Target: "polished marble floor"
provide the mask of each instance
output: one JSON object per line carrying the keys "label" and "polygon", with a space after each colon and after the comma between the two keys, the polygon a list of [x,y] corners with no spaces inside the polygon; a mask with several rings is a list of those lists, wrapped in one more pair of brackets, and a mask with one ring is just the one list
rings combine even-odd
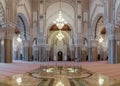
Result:
{"label": "polished marble floor", "polygon": [[5,78],[0,80],[0,86],[120,86],[120,84],[119,80],[112,79],[108,77],[101,74],[99,74],[92,72],[86,70],[81,67],[67,67],[60,66],[56,67],[41,67],[38,69],[28,72],[24,74],[20,74],[14,75],[10,77]]}

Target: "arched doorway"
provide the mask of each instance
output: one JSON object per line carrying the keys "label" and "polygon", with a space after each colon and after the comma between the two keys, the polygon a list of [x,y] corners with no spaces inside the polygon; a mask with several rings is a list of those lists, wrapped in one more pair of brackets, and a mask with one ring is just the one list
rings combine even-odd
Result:
{"label": "arched doorway", "polygon": [[60,51],[58,53],[58,61],[62,61],[63,59],[63,53],[64,52]]}
{"label": "arched doorway", "polygon": [[52,26],[51,27],[48,33],[49,33],[50,37],[48,40],[48,42],[50,46],[50,59],[53,59],[55,61],[59,61],[58,58],[58,53],[60,50],[63,54],[62,55],[62,61],[67,61],[67,56],[70,56],[69,44],[69,40],[71,35],[71,30],[69,26],[67,25],[63,25],[65,26],[61,29],[61,33],[64,37],[60,40],[59,39],[57,36],[59,33],[60,35],[59,30],[56,25],[54,25]]}
{"label": "arched doorway", "polygon": [[27,29],[28,27],[28,23],[26,17],[23,13],[18,13],[17,16],[17,22],[14,35],[13,36],[13,59],[20,60],[25,60],[26,58],[29,59],[26,57],[29,57],[25,54],[24,49],[25,51],[23,44],[23,40],[29,39],[28,38],[27,33],[28,33]]}
{"label": "arched doorway", "polygon": [[103,16],[100,16],[98,20],[97,21],[95,29],[95,33],[94,38],[98,40],[97,45],[97,54],[98,54],[97,58],[98,62],[100,60],[107,60],[108,58],[108,42],[106,29],[104,24],[104,20]]}
{"label": "arched doorway", "polygon": [[[49,56],[50,60],[57,61],[59,61],[58,54],[59,51],[62,51],[62,61],[67,61],[67,57],[69,56],[69,57],[71,56],[70,51],[71,53],[69,43],[70,43],[70,39],[72,39],[74,31],[76,30],[72,28],[75,28],[75,25],[73,19],[74,21],[74,12],[75,14],[74,7],[73,8],[72,4],[67,3],[63,1],[58,1],[60,2],[56,2],[52,4],[52,3],[48,5],[48,8],[46,10],[46,15],[47,13],[46,18],[47,22],[46,23],[46,30],[45,30],[47,34],[48,38],[47,41],[48,39],[48,43],[50,47],[50,51],[48,52],[50,52]],[[57,27],[55,22],[54,22],[59,16],[59,8],[58,4],[59,6],[61,3],[62,8],[61,8],[63,20],[64,18],[66,22],[67,22],[61,30],[61,33],[63,34],[58,33],[60,32],[60,29]],[[62,35],[62,39],[59,37],[57,36]],[[51,10],[52,8],[52,12]],[[72,42],[71,43],[72,45]]]}

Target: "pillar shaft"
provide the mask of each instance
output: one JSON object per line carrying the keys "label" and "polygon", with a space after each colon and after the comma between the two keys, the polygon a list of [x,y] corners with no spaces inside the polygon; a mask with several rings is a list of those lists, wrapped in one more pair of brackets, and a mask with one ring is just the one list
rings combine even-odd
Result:
{"label": "pillar shaft", "polygon": [[29,41],[27,40],[23,40],[23,60],[25,61],[29,61],[30,60],[29,55]]}
{"label": "pillar shaft", "polygon": [[117,63],[120,63],[120,41],[117,41]]}
{"label": "pillar shaft", "polygon": [[92,61],[92,47],[89,47],[88,50],[88,58],[87,59],[89,62]]}
{"label": "pillar shaft", "polygon": [[46,61],[49,61],[49,50],[46,50]]}
{"label": "pillar shaft", "polygon": [[0,42],[0,63],[2,60],[2,50],[1,39]]}
{"label": "pillar shaft", "polygon": [[97,52],[97,47],[92,47],[92,61],[97,61],[97,55],[98,57]]}
{"label": "pillar shaft", "polygon": [[73,52],[74,51],[70,50],[70,56],[71,60],[75,59],[73,57]]}
{"label": "pillar shaft", "polygon": [[113,64],[117,63],[117,51],[116,44],[116,40],[109,40],[109,50],[108,63],[112,63]]}
{"label": "pillar shaft", "polygon": [[39,46],[39,50],[38,48],[39,52],[39,61],[42,61],[40,62],[45,61],[46,56],[45,58],[46,55],[45,54],[46,50],[45,52],[45,47],[43,46]]}
{"label": "pillar shaft", "polygon": [[7,63],[12,63],[12,40],[10,39],[4,39],[4,62]]}
{"label": "pillar shaft", "polygon": [[76,61],[80,61],[81,59],[81,50],[80,46],[78,46],[74,49],[76,49],[75,53]]}
{"label": "pillar shaft", "polygon": [[29,60],[32,61],[33,60],[32,55],[32,46],[30,46],[29,49]]}
{"label": "pillar shaft", "polygon": [[76,45],[75,50],[75,61],[78,61],[78,47]]}
{"label": "pillar shaft", "polygon": [[42,61],[42,54],[41,56],[42,52],[41,47],[39,45],[38,52],[39,58],[38,59],[41,63]]}
{"label": "pillar shaft", "polygon": [[29,60],[28,53],[28,47],[24,47],[23,50],[23,58],[24,56],[23,60],[25,61],[28,61]]}

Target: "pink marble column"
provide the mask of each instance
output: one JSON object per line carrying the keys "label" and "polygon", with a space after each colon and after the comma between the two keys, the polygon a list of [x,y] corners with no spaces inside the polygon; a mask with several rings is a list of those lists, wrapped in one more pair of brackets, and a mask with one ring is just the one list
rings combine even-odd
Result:
{"label": "pink marble column", "polygon": [[12,40],[10,39],[4,39],[4,62],[7,63],[12,63]]}
{"label": "pink marble column", "polygon": [[0,42],[0,62],[2,62],[2,48],[1,39]]}
{"label": "pink marble column", "polygon": [[46,57],[45,52],[45,47],[43,46],[39,46],[39,50],[38,48],[39,54],[39,60],[40,62],[45,61],[45,55]]}

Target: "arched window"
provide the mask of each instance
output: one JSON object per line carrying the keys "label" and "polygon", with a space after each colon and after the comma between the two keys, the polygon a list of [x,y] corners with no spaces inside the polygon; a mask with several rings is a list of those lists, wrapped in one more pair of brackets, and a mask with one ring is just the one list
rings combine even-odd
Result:
{"label": "arched window", "polygon": [[17,22],[17,27],[19,30],[22,37],[22,39],[26,39],[26,28],[25,23],[23,19],[20,15],[18,15]]}
{"label": "arched window", "polygon": [[0,5],[0,26],[3,27],[4,27],[5,23],[4,22],[4,12],[3,7],[1,2]]}
{"label": "arched window", "polygon": [[101,34],[100,30],[101,32],[101,27],[104,27],[104,20],[102,16],[100,17],[99,18],[96,23],[95,32],[95,37],[93,38],[99,37],[97,36]]}

